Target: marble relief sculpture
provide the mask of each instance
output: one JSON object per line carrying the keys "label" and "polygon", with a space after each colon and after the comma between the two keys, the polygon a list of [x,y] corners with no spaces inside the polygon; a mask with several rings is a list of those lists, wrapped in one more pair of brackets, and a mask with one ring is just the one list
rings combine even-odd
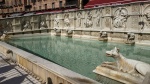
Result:
{"label": "marble relief sculpture", "polygon": [[57,13],[54,19],[54,27],[59,27],[59,21]]}
{"label": "marble relief sculpture", "polygon": [[64,23],[66,27],[70,27],[70,25],[69,14],[68,13],[64,15]]}
{"label": "marble relief sculpture", "polygon": [[40,27],[40,29],[44,28],[48,28],[46,21],[46,18],[43,16],[41,16]]}
{"label": "marble relief sculpture", "polygon": [[87,19],[85,23],[84,23],[87,28],[92,27],[93,26],[92,17],[91,11],[88,11],[87,15]]}
{"label": "marble relief sculpture", "polygon": [[144,11],[144,17],[145,15],[144,20],[144,28],[149,28],[150,26],[150,6],[146,7],[146,9]]}
{"label": "marble relief sculpture", "polygon": [[78,12],[77,13],[77,17],[78,27],[81,27],[82,25],[81,26],[82,22],[81,23],[82,19],[82,12],[80,11]]}
{"label": "marble relief sculpture", "polygon": [[126,28],[126,24],[128,16],[128,11],[124,8],[120,8],[122,7],[119,8],[115,11],[113,20],[113,24],[115,28]]}
{"label": "marble relief sculpture", "polygon": [[22,27],[22,31],[25,31],[27,29],[32,29],[32,26],[30,22],[30,19],[26,17],[27,18],[23,18],[21,21]]}
{"label": "marble relief sculpture", "polygon": [[6,21],[6,31],[14,32],[13,31],[13,27],[11,21]]}
{"label": "marble relief sculpture", "polygon": [[100,25],[101,18],[102,14],[101,16],[102,13],[102,10],[101,9],[97,9],[95,13],[96,15],[96,26],[99,27]]}

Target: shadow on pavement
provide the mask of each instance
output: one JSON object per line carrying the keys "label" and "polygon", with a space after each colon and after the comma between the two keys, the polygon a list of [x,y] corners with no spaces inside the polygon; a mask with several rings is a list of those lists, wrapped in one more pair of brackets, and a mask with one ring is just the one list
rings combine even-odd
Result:
{"label": "shadow on pavement", "polygon": [[7,72],[13,69],[15,69],[13,68],[17,65],[7,65],[9,66],[0,67],[0,74]]}
{"label": "shadow on pavement", "polygon": [[0,83],[1,84],[19,84],[23,83],[24,79],[27,77],[27,74],[24,75],[16,77],[10,79]]}
{"label": "shadow on pavement", "polygon": [[0,77],[0,81],[4,80],[6,77],[2,76],[4,77]]}

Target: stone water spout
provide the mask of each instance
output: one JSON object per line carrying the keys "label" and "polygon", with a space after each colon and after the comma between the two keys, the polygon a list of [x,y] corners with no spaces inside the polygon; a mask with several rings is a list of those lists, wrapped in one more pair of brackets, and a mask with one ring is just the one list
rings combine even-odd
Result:
{"label": "stone water spout", "polygon": [[127,35],[127,42],[125,43],[130,44],[134,44],[135,42],[135,34],[130,32],[128,32]]}
{"label": "stone water spout", "polygon": [[68,34],[72,34],[73,32],[74,31],[70,29],[66,29],[66,33]]}
{"label": "stone water spout", "polygon": [[56,33],[60,33],[62,31],[60,29],[56,28],[54,28],[54,30]]}
{"label": "stone water spout", "polygon": [[99,40],[107,41],[108,40],[108,36],[107,32],[101,31],[100,32],[100,36]]}

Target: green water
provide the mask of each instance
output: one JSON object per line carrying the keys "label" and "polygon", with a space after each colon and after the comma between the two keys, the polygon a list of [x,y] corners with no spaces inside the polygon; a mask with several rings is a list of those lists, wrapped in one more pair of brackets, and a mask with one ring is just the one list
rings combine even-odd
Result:
{"label": "green water", "polygon": [[40,56],[44,58],[60,65],[66,68],[76,72],[85,76],[93,79],[96,80],[96,76],[92,71],[99,65],[103,62],[106,61],[114,61],[113,59],[105,56],[105,52],[114,48],[114,47],[118,47],[119,48],[121,53],[127,58],[129,58],[142,61],[150,64],[150,47],[148,46],[144,46],[138,45],[134,46],[118,43],[107,43],[99,41],[82,39],[76,38],[59,37],[53,36],[32,36],[28,37],[21,37],[13,38],[10,40],[8,42],[13,45],[18,47],[35,54]]}

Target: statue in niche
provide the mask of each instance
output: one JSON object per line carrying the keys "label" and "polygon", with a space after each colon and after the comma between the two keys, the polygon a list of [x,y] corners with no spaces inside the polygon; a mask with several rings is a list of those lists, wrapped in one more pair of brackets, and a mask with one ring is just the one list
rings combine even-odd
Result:
{"label": "statue in niche", "polygon": [[40,27],[40,29],[44,28],[48,28],[46,21],[46,18],[43,16],[41,16]]}
{"label": "statue in niche", "polygon": [[22,26],[23,24],[22,31],[25,31],[27,29],[32,29],[32,26],[29,19],[24,19],[24,21],[22,21]]}
{"label": "statue in niche", "polygon": [[10,31],[13,32],[13,27],[11,21],[6,21],[6,28],[5,26],[6,30],[6,31]]}
{"label": "statue in niche", "polygon": [[99,27],[100,25],[100,18],[102,17],[100,17],[102,13],[102,11],[103,10],[99,9],[98,10],[97,9],[95,13],[96,15],[96,26]]}
{"label": "statue in niche", "polygon": [[118,8],[115,12],[113,20],[113,24],[115,28],[126,28],[126,22],[128,17],[128,13],[126,9],[124,8]]}
{"label": "statue in niche", "polygon": [[149,28],[150,26],[150,6],[149,6],[145,9],[144,14],[145,18],[144,19],[144,25],[145,23],[144,27]]}
{"label": "statue in niche", "polygon": [[79,25],[77,26],[81,27],[81,22],[82,12],[80,10],[78,13],[77,11],[77,15],[78,19],[77,17],[78,21],[77,19]]}
{"label": "statue in niche", "polygon": [[59,27],[59,21],[57,13],[54,20],[54,25],[55,27]]}
{"label": "statue in niche", "polygon": [[91,11],[90,10],[87,14],[87,19],[85,23],[84,23],[87,28],[92,27],[93,26],[92,17]]}
{"label": "statue in niche", "polygon": [[66,27],[69,27],[70,25],[69,14],[68,13],[64,15],[64,23]]}

